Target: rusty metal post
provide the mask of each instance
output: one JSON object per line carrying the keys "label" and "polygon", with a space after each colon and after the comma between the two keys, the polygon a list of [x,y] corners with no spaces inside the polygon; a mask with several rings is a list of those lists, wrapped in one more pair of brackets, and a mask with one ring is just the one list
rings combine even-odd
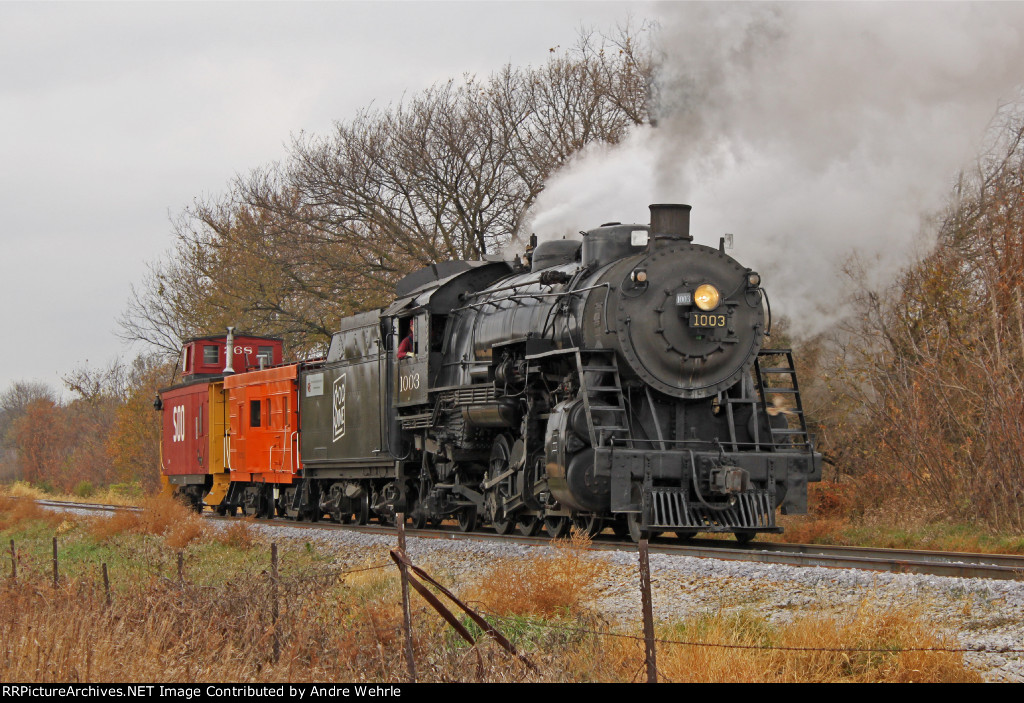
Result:
{"label": "rusty metal post", "polygon": [[12,538],[10,541],[11,565],[11,579],[16,581],[17,577],[17,567],[16,556],[15,543]]}
{"label": "rusty metal post", "polygon": [[645,646],[645,655],[648,683],[657,683],[656,652],[654,629],[650,571],[648,549],[648,540],[644,539],[639,541],[639,558],[640,578]]}
{"label": "rusty metal post", "polygon": [[106,605],[107,603],[108,607],[111,603],[110,589],[109,585],[108,568],[105,562],[102,565],[102,573],[104,588]]}
{"label": "rusty metal post", "polygon": [[[410,681],[412,683],[416,683],[416,672],[413,647],[412,632],[411,607],[409,595],[408,568],[404,563],[400,563],[401,590],[403,603],[403,627],[404,631],[406,656]],[[398,533],[398,549],[406,557],[405,513],[397,513],[396,522]]]}
{"label": "rusty metal post", "polygon": [[57,589],[59,580],[58,569],[58,546],[57,537],[53,537],[52,543],[53,547],[53,587]]}
{"label": "rusty metal post", "polygon": [[280,656],[280,643],[278,627],[279,612],[278,591],[279,578],[278,561],[278,548],[276,542],[271,544],[271,572],[272,594],[272,615],[273,637],[273,662],[278,663]]}

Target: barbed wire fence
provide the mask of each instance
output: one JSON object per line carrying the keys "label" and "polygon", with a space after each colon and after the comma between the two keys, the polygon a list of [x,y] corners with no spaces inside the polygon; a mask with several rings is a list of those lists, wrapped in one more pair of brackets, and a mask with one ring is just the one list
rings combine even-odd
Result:
{"label": "barbed wire fence", "polygon": [[[392,563],[384,562],[333,571],[324,577],[329,581],[336,582],[357,574],[397,567],[401,583],[404,647],[409,682],[417,682],[417,671],[413,643],[413,628],[410,587],[477,653],[477,680],[483,680],[485,670],[477,639],[441,598],[446,599],[511,657],[519,661],[531,672],[540,673],[540,669],[528,655],[522,652],[498,628],[508,617],[470,606],[410,559],[406,547],[404,515],[397,516],[398,533],[397,546],[389,552]],[[657,669],[657,647],[678,646],[735,650],[750,650],[851,655],[862,653],[950,653],[1024,654],[1024,647],[958,646],[907,647],[903,646],[865,647],[792,646],[773,644],[746,644],[698,640],[660,638],[655,636],[652,593],[647,540],[638,543],[638,569],[643,635],[577,626],[548,621],[532,622],[539,629],[633,641],[643,645],[645,659],[636,672],[646,671],[646,682],[672,681]],[[271,597],[271,656],[274,663],[280,659],[282,643],[279,631],[281,587],[277,542],[270,543],[270,567],[267,576]],[[23,568],[19,577],[19,566],[23,557],[12,538],[9,543],[10,565],[9,582],[15,584],[33,572]],[[64,578],[60,573],[58,536],[52,538],[52,580],[48,585],[56,591]],[[101,562],[103,600],[108,607],[113,603],[107,562]],[[177,552],[177,582],[180,588],[187,584],[183,550]]]}

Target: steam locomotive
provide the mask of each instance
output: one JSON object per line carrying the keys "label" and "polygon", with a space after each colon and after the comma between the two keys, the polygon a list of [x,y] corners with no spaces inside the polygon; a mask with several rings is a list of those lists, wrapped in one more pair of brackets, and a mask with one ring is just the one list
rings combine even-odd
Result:
{"label": "steam locomotive", "polygon": [[689,232],[690,205],[651,205],[650,225],[606,224],[585,233],[581,241],[559,240],[535,243],[518,260],[451,261],[434,264],[400,280],[392,305],[343,319],[324,359],[281,364],[281,339],[229,334],[187,342],[182,384],[160,391],[163,419],[162,472],[166,488],[201,509],[344,522],[392,521],[401,511],[418,527],[453,519],[464,532],[485,524],[500,533],[565,535],[572,524],[593,535],[607,527],[638,540],[669,531],[684,539],[700,532],[727,532],[746,543],[758,533],[779,532],[775,512],[806,513],[808,482],[820,480],[821,462],[805,419],[791,351],[762,348],[768,331],[761,276],[726,254],[723,239],[717,248],[694,243]]}

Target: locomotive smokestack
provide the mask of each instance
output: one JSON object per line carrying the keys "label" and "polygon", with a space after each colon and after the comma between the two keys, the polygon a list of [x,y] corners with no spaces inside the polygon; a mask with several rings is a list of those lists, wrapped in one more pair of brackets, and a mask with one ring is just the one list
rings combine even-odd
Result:
{"label": "locomotive smokestack", "polygon": [[691,206],[684,204],[651,204],[649,207],[651,215],[650,226],[650,233],[652,240],[679,240],[688,242],[692,241],[689,231],[689,227]]}

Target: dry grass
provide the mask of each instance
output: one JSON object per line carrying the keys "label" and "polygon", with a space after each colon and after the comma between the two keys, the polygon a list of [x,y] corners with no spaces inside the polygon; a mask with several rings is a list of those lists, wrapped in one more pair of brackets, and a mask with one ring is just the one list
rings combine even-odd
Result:
{"label": "dry grass", "polygon": [[[113,605],[106,605],[97,563],[92,563],[89,531],[78,529],[64,548],[79,555],[63,561],[61,586],[51,588],[46,554],[21,560],[17,579],[0,582],[0,680],[43,682],[165,681],[169,682],[394,681],[406,679],[397,570],[376,553],[342,571],[328,561],[309,560],[309,549],[282,550],[278,625],[272,620],[273,588],[268,573],[269,555],[219,544],[190,550],[184,581],[176,579],[169,539],[176,525],[153,518],[148,526],[166,532],[162,540],[132,536],[103,545],[105,560],[112,559]],[[588,539],[578,534],[548,555],[496,564],[478,586],[469,586],[482,610],[507,614],[487,617],[540,667],[533,673],[483,636],[472,650],[417,596],[413,596],[414,647],[420,681],[629,681],[643,679],[643,646],[636,639],[603,635],[614,627],[586,607],[602,563],[587,557]],[[801,618],[791,624],[774,624],[759,613],[710,614],[660,628],[659,639],[703,643],[699,646],[663,643],[658,646],[659,670],[666,681],[976,681],[957,654],[896,652],[899,648],[943,645],[943,641],[915,614],[865,606],[849,619]],[[778,647],[878,649],[882,652],[788,652]],[[232,530],[246,536],[252,527],[240,520]],[[728,649],[720,644],[752,646],[762,649]],[[275,632],[281,656],[273,657]],[[484,664],[478,673],[476,652]],[[142,522],[125,530],[140,531]]]}
{"label": "dry grass", "polygon": [[254,522],[254,518],[242,518],[231,522],[229,526],[223,530],[217,532],[215,536],[220,543],[230,547],[242,549],[249,549],[263,542],[257,532],[253,527]]}
{"label": "dry grass", "polygon": [[58,513],[41,507],[35,503],[33,499],[18,497],[10,497],[0,496],[0,530],[5,530],[34,521],[44,522],[57,527],[64,521],[64,517]]}
{"label": "dry grass", "polygon": [[[6,582],[0,586],[0,679],[31,682],[165,681],[169,682],[396,681],[405,680],[399,591],[392,570],[366,571],[342,586],[322,573],[292,573],[280,583],[280,617],[276,628],[270,616],[272,593],[267,575],[248,573],[220,586],[199,587],[158,577],[116,595],[109,608],[95,579],[76,579],[55,590]],[[947,643],[914,613],[887,611],[866,604],[846,620],[807,616],[787,625],[774,625],[758,613],[710,614],[659,629],[658,666],[660,680],[681,682],[979,682],[981,677],[965,668],[960,653],[898,651],[904,648],[944,647]],[[590,632],[566,635],[564,619],[550,624],[540,619],[517,637],[508,622],[497,623],[541,668],[533,673],[483,639],[477,646],[485,667],[477,674],[475,657],[438,619],[415,600],[415,653],[420,681],[565,681],[630,682],[644,679],[642,641],[594,634],[607,628],[589,620],[567,623]],[[280,658],[272,656],[275,631],[280,645]]]}
{"label": "dry grass", "polygon": [[[669,643],[658,644],[657,661],[660,680],[676,682],[755,682],[778,683],[815,682],[981,682],[980,675],[965,668],[961,653],[900,651],[905,648],[944,648],[952,644],[936,634],[915,612],[887,611],[866,604],[847,619],[807,616],[785,625],[773,625],[759,613],[749,612],[708,614],[658,631],[658,638]],[[604,646],[570,656],[579,678],[595,681],[641,680],[645,673],[637,667],[643,656],[642,641],[619,638],[606,640]]]}
{"label": "dry grass", "polygon": [[549,617],[558,615],[577,614],[593,594],[596,580],[601,574],[601,564],[587,556],[592,542],[584,533],[573,528],[570,538],[552,541],[555,550],[543,552],[538,549],[536,555],[527,560],[519,559],[502,559],[493,564],[483,576],[478,586],[470,590],[468,598],[480,604],[486,611],[500,615],[523,615]]}
{"label": "dry grass", "polygon": [[114,537],[125,533],[136,534],[146,534],[162,537],[171,548],[180,549],[205,536],[210,532],[200,516],[181,503],[169,497],[157,496],[142,500],[141,512],[117,512],[108,517],[95,518],[91,521],[90,532],[94,538],[105,543]]}
{"label": "dry grass", "polygon": [[48,494],[26,482],[21,481],[17,481],[4,487],[4,494],[11,497],[22,498],[30,498],[36,500],[46,498]]}
{"label": "dry grass", "polygon": [[[0,680],[47,682],[161,681],[191,683],[210,681],[397,681],[405,678],[397,571],[379,554],[363,554],[366,562],[339,573],[337,566],[311,558],[311,549],[282,550],[278,625],[272,621],[273,588],[268,575],[269,556],[251,548],[264,542],[248,520],[233,521],[227,530],[207,529],[193,512],[171,500],[152,500],[145,513],[118,513],[108,519],[71,522],[28,501],[0,498],[0,521],[21,531],[17,582],[5,577],[0,585]],[[530,559],[499,561],[463,593],[541,669],[533,673],[481,635],[472,650],[417,596],[413,595],[415,656],[421,681],[631,681],[643,679],[643,645],[636,639],[603,634],[615,628],[589,607],[604,564],[588,556],[589,539],[576,533]],[[942,647],[945,643],[919,614],[865,605],[849,618],[803,617],[781,625],[754,611],[709,614],[659,628],[658,662],[663,681],[831,682],[850,681],[978,681],[957,653],[897,651],[906,647]],[[61,586],[52,589],[48,557],[49,531],[62,535]],[[201,547],[187,550],[184,582],[175,577],[174,553],[205,534]],[[113,605],[105,604],[99,561],[112,562]],[[877,650],[873,651],[791,651],[784,648]],[[280,657],[273,657],[275,633],[280,645]]]}
{"label": "dry grass", "polygon": [[49,493],[24,481],[17,481],[0,488],[0,494],[15,497],[31,498],[36,500],[43,499],[64,500],[74,502],[108,505],[131,506],[136,506],[140,503],[140,499],[130,494],[135,490],[126,490],[124,486],[109,487],[85,497],[79,495],[69,494]]}

